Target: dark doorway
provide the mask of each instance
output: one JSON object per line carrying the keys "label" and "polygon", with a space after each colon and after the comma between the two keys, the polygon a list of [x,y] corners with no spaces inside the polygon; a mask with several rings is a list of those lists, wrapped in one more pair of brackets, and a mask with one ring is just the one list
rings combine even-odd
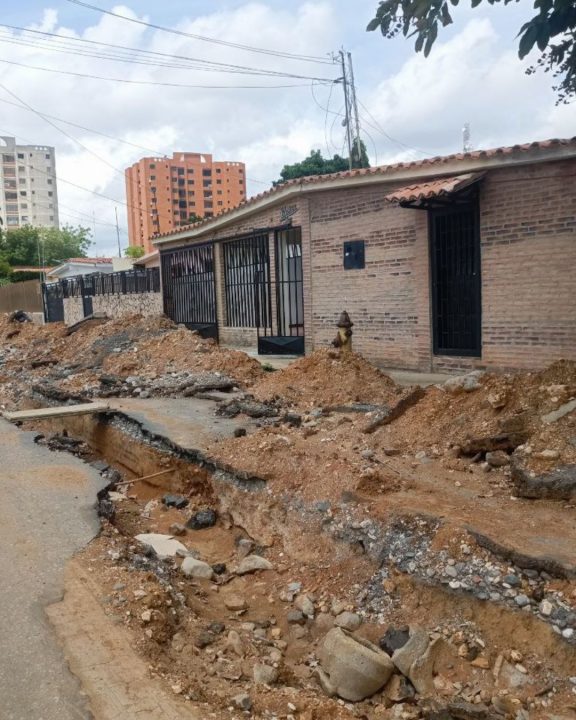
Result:
{"label": "dark doorway", "polygon": [[436,355],[481,356],[481,286],[479,220],[477,200],[461,205],[432,210],[429,215],[432,294],[433,350]]}
{"label": "dark doorway", "polygon": [[162,252],[161,256],[164,311],[176,323],[183,324],[188,328],[196,331],[204,338],[218,338],[213,245],[205,244]]}
{"label": "dark doorway", "polygon": [[93,313],[93,297],[95,288],[94,287],[94,277],[89,275],[80,278],[80,284],[82,296],[83,310],[83,317],[90,317]]}
{"label": "dark doorway", "polygon": [[304,354],[304,325],[302,247],[300,228],[290,228],[276,231],[275,236],[275,287],[276,305],[274,314],[270,314],[268,323],[258,327],[258,349],[260,354]]}

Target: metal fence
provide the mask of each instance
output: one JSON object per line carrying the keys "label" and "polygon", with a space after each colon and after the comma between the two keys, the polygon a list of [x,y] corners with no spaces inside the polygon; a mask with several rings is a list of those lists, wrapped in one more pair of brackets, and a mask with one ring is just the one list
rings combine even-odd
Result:
{"label": "metal fence", "polygon": [[11,312],[17,310],[22,310],[30,313],[43,311],[43,307],[41,285],[38,280],[31,280],[21,282],[13,283],[0,287],[0,313]]}
{"label": "metal fence", "polygon": [[148,269],[136,269],[116,272],[108,274],[93,274],[68,278],[58,281],[61,285],[64,298],[73,297],[89,297],[117,294],[138,294],[152,292],[160,292],[160,268],[150,268]]}

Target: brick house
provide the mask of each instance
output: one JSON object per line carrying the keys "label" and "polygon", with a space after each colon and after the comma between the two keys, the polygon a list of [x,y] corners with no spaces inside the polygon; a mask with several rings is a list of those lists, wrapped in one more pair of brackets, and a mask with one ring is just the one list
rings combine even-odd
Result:
{"label": "brick house", "polygon": [[502,368],[539,368],[559,358],[576,359],[576,142],[576,138],[532,143],[288,181],[212,219],[153,238],[160,251],[165,312],[176,320],[232,346],[259,348],[260,353],[303,352],[331,342],[339,313],[346,308],[354,322],[354,348],[381,366],[427,371],[477,367]]}

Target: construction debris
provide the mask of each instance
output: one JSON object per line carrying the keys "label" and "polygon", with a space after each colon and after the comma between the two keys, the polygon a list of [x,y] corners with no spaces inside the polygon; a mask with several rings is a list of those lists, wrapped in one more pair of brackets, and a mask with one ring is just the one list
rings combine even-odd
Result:
{"label": "construction debris", "polygon": [[111,485],[98,497],[103,520],[102,533],[78,558],[87,566],[106,613],[125,627],[150,671],[170,693],[197,708],[200,717],[321,720],[504,719],[547,720],[572,717],[576,687],[576,570],[573,510],[576,457],[576,363],[560,362],[539,373],[495,374],[480,371],[428,389],[401,387],[358,355],[323,348],[275,373],[266,373],[246,355],[224,349],[164,320],[134,318],[80,327],[69,340],[60,329],[23,325],[11,339],[7,319],[0,321],[3,403],[21,409],[79,395],[92,400],[104,397],[188,397],[215,387],[214,415],[255,418],[228,438],[214,437],[199,454],[182,448],[169,438],[135,433],[128,422],[107,416],[110,444],[96,451],[94,419],[87,415],[74,421],[79,438],[61,430],[71,418],[28,419],[25,428],[37,430],[36,440],[93,461]]}

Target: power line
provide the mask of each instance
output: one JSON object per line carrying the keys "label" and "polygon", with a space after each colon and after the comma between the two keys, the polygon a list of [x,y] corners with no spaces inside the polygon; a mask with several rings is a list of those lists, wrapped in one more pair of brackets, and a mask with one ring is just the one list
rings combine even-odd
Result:
{"label": "power line", "polygon": [[375,124],[367,123],[368,125],[382,134],[391,142],[406,149],[420,153],[426,156],[429,156],[433,154],[418,148],[406,144],[396,139],[387,133],[362,102],[358,98],[358,103]]}
{"label": "power line", "polygon": [[57,125],[30,106],[27,102],[22,99],[0,82],[0,88],[1,88],[19,102],[26,106],[29,110],[33,112],[52,127],[77,144],[81,148],[106,165],[119,174],[124,178],[125,174],[123,170],[121,170],[110,163],[104,158],[89,148],[80,141],[66,131],[62,129]]}
{"label": "power line", "polygon": [[[155,157],[168,158],[168,154],[164,151],[150,148],[116,137],[98,130],[84,126],[56,116],[32,109],[26,105],[18,104],[4,98],[0,98],[0,102],[4,103],[28,112],[33,112],[43,118],[49,118],[65,124],[106,138],[144,151]],[[256,184],[269,185],[272,183],[255,179],[247,176],[247,180]],[[25,140],[34,146],[37,142],[30,140]]]}
{"label": "power line", "polygon": [[116,78],[104,77],[91,74],[60,70],[13,61],[0,59],[1,63],[30,69],[59,74],[90,79],[139,85],[199,89],[212,89],[216,90],[225,89],[273,89],[303,87],[308,87],[308,83],[300,83],[277,85],[213,85],[191,84],[137,80],[122,78]]}
{"label": "power line", "polygon": [[[0,23],[0,27],[40,35],[41,38],[21,36],[16,36],[10,33],[0,36],[0,41],[28,47],[39,48],[76,55],[157,67],[243,74],[300,79],[326,80],[326,78],[319,78],[298,74],[215,61],[211,61],[180,55],[175,55],[80,38],[70,37]],[[90,44],[89,48],[76,45],[74,43],[83,43]],[[56,44],[52,42],[53,38],[62,41]],[[116,53],[110,54],[109,48],[114,49]]]}
{"label": "power line", "polygon": [[116,13],[90,4],[81,0],[66,0],[70,3],[93,10],[102,14],[114,17],[150,28],[172,34],[223,46],[231,47],[246,51],[278,57],[309,62],[314,62],[322,64],[333,64],[330,60],[319,56],[302,55],[241,44],[200,35],[165,27],[134,18],[130,18]]}

